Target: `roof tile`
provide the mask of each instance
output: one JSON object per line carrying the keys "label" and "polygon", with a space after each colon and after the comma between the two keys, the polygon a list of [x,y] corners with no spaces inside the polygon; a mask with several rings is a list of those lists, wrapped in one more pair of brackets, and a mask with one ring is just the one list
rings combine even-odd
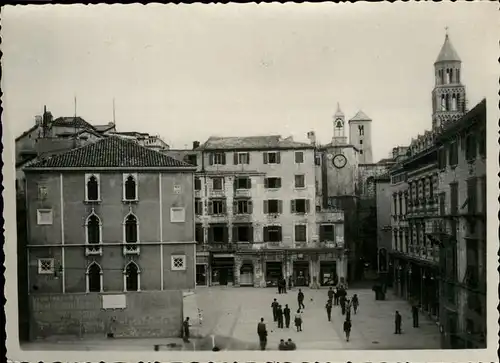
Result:
{"label": "roof tile", "polygon": [[257,150],[266,149],[276,149],[285,148],[289,149],[298,148],[313,148],[312,144],[297,142],[289,138],[284,139],[279,135],[269,135],[267,136],[230,137],[219,137],[211,136],[199,149],[210,149],[214,150],[223,149],[253,149]]}
{"label": "roof tile", "polygon": [[52,121],[52,126],[69,127],[85,128],[93,130],[96,130],[95,127],[80,117],[60,117]]}

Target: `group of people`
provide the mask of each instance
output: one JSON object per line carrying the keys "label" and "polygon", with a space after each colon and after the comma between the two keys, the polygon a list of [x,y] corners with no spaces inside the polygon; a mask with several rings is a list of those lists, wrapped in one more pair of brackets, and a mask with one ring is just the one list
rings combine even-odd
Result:
{"label": "group of people", "polygon": [[278,290],[278,294],[287,293],[287,282],[285,278],[280,278],[279,280],[278,278],[277,284]]}
{"label": "group of people", "polygon": [[328,300],[326,306],[325,306],[327,314],[328,321],[331,321],[331,314],[333,306],[340,306],[341,308],[342,315],[346,317],[343,326],[343,330],[346,336],[346,340],[349,341],[350,337],[350,333],[352,328],[351,313],[351,307],[355,315],[359,306],[359,300],[357,294],[354,294],[352,298],[350,299],[347,298],[347,291],[343,285],[339,287],[331,288],[328,291]]}
{"label": "group of people", "polygon": [[[273,317],[273,321],[277,323],[277,329],[289,328],[291,320],[291,310],[286,303],[284,308],[279,303],[275,297],[271,305],[272,313]],[[302,331],[302,320],[301,307],[305,307],[303,303],[304,296],[303,292],[299,289],[298,297],[298,301],[299,307],[296,312],[294,317],[294,321],[297,332]]]}

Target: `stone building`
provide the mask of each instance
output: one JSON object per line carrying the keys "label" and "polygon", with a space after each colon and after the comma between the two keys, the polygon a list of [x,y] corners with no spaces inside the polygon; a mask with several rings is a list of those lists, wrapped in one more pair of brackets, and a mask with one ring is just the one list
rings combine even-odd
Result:
{"label": "stone building", "polygon": [[486,348],[486,251],[486,208],[487,204],[486,191],[486,100],[483,100],[467,114],[440,133],[436,140],[438,156],[439,187],[436,192],[439,199],[439,218],[428,235],[441,245],[441,286],[440,301],[443,348]]}
{"label": "stone building", "polygon": [[45,158],[38,158],[24,168],[25,179],[27,245],[23,249],[26,253],[30,307],[30,330],[32,338],[58,334],[79,336],[105,333],[128,337],[137,336],[175,336],[179,333],[182,319],[182,290],[195,287],[194,168],[190,165],[126,140],[114,137],[107,137],[83,147]]}
{"label": "stone building", "polygon": [[275,135],[250,137],[211,137],[201,145],[194,143],[194,151],[182,150],[168,150],[167,154],[197,165],[195,184],[195,199],[197,254],[197,286],[223,284],[224,285],[262,287],[275,285],[278,278],[284,277],[295,285],[310,286],[331,284],[334,279],[344,279],[347,266],[344,257],[343,212],[327,210],[316,203],[315,152],[314,145],[298,142]]}
{"label": "stone building", "polygon": [[389,255],[392,251],[391,216],[391,194],[390,175],[388,173],[375,177],[375,187],[376,221],[377,250],[376,254],[377,258],[377,272],[379,275],[382,282],[387,286],[392,286],[392,275],[390,274]]}

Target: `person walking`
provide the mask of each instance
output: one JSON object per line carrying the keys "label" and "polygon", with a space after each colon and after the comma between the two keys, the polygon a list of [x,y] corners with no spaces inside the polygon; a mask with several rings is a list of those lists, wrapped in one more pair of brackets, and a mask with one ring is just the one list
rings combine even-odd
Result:
{"label": "person walking", "polygon": [[355,315],[357,312],[357,311],[359,304],[359,300],[357,294],[354,294],[351,301],[352,301],[352,305],[354,312]]}
{"label": "person walking", "polygon": [[286,293],[285,294],[287,293],[286,280],[285,278],[282,278],[282,293]]}
{"label": "person walking", "polygon": [[395,314],[395,333],[393,334],[401,334],[401,331],[402,317],[398,311],[396,311]]}
{"label": "person walking", "polygon": [[331,286],[328,291],[328,298],[329,300],[333,300],[334,294],[334,292]]}
{"label": "person walking", "polygon": [[414,303],[412,306],[411,311],[412,309],[413,326],[414,328],[418,328],[419,326],[419,310],[418,306]]}
{"label": "person walking", "polygon": [[271,305],[272,310],[273,314],[273,319],[276,323],[277,321],[277,311],[279,304],[277,301],[277,299],[275,298]]}
{"label": "person walking", "polygon": [[339,305],[339,292],[337,287],[335,287],[334,292],[334,305],[337,306]]}
{"label": "person walking", "polygon": [[190,330],[189,317],[186,317],[186,318],[183,323],[183,330],[182,328],[183,336],[183,341],[187,343],[189,343],[190,334]]}
{"label": "person walking", "polygon": [[295,317],[294,321],[296,326],[297,332],[301,332],[302,330],[302,316],[300,310],[301,309],[298,309],[295,315]]}
{"label": "person walking", "polygon": [[351,327],[352,329],[352,324],[350,320],[345,320],[343,325],[343,329],[346,336],[346,341],[349,341],[350,337]]}
{"label": "person walking", "polygon": [[290,324],[290,316],[291,312],[289,306],[288,308],[288,304],[286,304],[284,310],[283,308],[283,313],[285,320],[285,327],[288,328],[289,328]]}
{"label": "person walking", "polygon": [[351,300],[347,299],[346,300],[345,304],[346,316],[346,320],[351,320],[351,307],[352,305]]}
{"label": "person walking", "polygon": [[328,301],[325,307],[326,309],[328,321],[331,321],[332,302],[333,301],[329,300]]}
{"label": "person walking", "polygon": [[297,296],[298,302],[299,311],[302,307],[302,309],[305,309],[304,302],[304,295],[301,289],[300,288]]}
{"label": "person walking", "polygon": [[282,307],[283,306],[279,305],[277,311],[278,324],[278,328],[283,328],[283,312]]}
{"label": "person walking", "polygon": [[347,298],[343,295],[341,295],[339,299],[342,312],[342,315],[345,315],[346,299]]}
{"label": "person walking", "polygon": [[293,286],[292,276],[289,276],[288,282],[288,286],[289,290],[291,290]]}
{"label": "person walking", "polygon": [[278,294],[281,294],[282,292],[281,278],[278,278],[277,282]]}
{"label": "person walking", "polygon": [[265,350],[266,349],[267,341],[267,337],[268,333],[267,330],[266,325],[264,322],[264,318],[261,318],[260,322],[258,324],[257,329],[257,333],[259,338],[260,348],[261,350]]}

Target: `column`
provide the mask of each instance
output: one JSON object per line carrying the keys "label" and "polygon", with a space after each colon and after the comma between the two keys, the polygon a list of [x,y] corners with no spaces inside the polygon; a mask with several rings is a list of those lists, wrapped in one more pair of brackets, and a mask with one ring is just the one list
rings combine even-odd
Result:
{"label": "column", "polygon": [[233,282],[233,286],[238,287],[240,286],[240,272],[242,264],[242,257],[239,255],[235,255],[234,260],[234,266],[233,277],[234,275]]}

